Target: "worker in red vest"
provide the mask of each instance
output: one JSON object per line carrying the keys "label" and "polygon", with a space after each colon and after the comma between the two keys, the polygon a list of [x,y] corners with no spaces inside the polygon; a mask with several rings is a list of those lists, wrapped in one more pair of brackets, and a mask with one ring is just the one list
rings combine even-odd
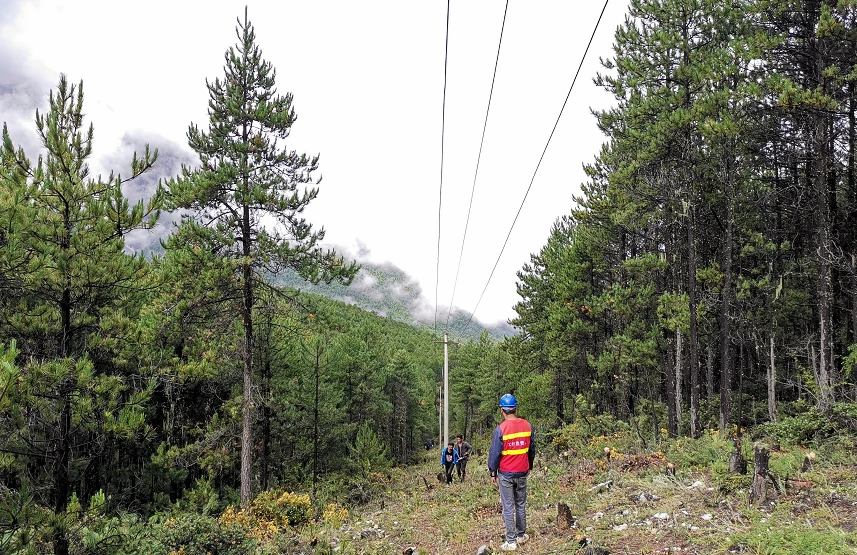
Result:
{"label": "worker in red vest", "polygon": [[499,486],[503,518],[506,531],[505,542],[499,547],[503,551],[512,551],[529,539],[526,529],[526,495],[527,476],[532,467],[535,455],[532,427],[526,420],[517,416],[517,399],[511,394],[506,394],[501,397],[499,405],[504,419],[494,431],[488,457],[488,466],[493,485]]}

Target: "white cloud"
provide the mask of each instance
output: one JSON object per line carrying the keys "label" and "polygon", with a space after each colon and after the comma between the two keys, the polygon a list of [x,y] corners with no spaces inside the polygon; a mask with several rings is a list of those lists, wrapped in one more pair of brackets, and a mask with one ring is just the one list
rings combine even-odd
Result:
{"label": "white cloud", "polygon": [[[298,119],[288,145],[302,152],[321,154],[321,194],[305,214],[315,225],[326,229],[328,243],[343,245],[376,262],[391,261],[414,277],[431,307],[450,304],[504,5],[486,0],[451,3],[439,273],[437,260],[441,124],[446,2],[359,1],[297,2],[258,1],[248,7],[264,56],[276,66],[280,92],[293,92]],[[32,104],[46,105],[46,91],[64,71],[74,83],[83,78],[87,97],[85,107],[96,131],[94,170],[102,171],[127,154],[126,147],[143,137],[167,153],[184,144],[188,123],[207,123],[205,79],[221,76],[224,50],[235,41],[234,22],[244,11],[244,1],[156,0],[140,4],[111,0],[19,0],[0,22],[0,86],[14,84],[27,94],[0,95],[0,109],[17,141],[33,145],[20,128],[32,128]],[[461,268],[453,304],[471,312],[475,308],[529,183],[601,7],[595,4],[557,0],[546,2],[511,2]],[[602,139],[588,108],[608,105],[611,99],[591,84],[600,56],[609,56],[613,30],[624,16],[625,2],[610,5],[557,132],[475,317],[489,323],[513,317],[516,273],[545,242],[554,219],[569,210],[584,175],[580,166],[594,158]]]}

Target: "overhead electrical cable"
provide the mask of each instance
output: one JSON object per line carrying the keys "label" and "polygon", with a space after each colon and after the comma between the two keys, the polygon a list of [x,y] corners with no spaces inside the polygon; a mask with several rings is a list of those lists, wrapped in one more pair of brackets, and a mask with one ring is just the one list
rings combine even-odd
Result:
{"label": "overhead electrical cable", "polygon": [[599,26],[608,4],[609,0],[605,1],[580,62],[571,85],[563,103],[558,116],[534,171],[533,175],[501,249],[484,288],[474,309],[471,313],[470,318],[462,331],[462,335],[471,322],[488,287],[501,258],[525,202],[534,182],[537,173],[545,155],[569,99],[595,35]]}
{"label": "overhead electrical cable", "polygon": [[471,193],[462,242],[459,260],[456,272],[455,279],[446,322],[446,328],[448,328],[460,271],[469,224],[475,190],[481,157],[493,93],[503,36],[508,7],[508,0],[506,1],[501,29],[495,61],[494,69],[484,121],[482,135],[479,148]]}
{"label": "overhead electrical cable", "polygon": [[440,180],[439,195],[438,218],[437,255],[436,274],[436,293],[435,295],[436,303],[434,327],[437,333],[438,296],[440,257],[441,231],[441,216],[442,200],[443,178],[444,152],[445,112],[447,76],[448,49],[449,27],[450,0],[448,0],[447,6],[444,69],[443,103],[442,114],[441,150],[440,169]]}

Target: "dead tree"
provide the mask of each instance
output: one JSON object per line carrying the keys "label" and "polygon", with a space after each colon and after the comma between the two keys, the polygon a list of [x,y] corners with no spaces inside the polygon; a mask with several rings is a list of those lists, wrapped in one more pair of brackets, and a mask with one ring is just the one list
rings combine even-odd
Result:
{"label": "dead tree", "polygon": [[561,531],[571,529],[575,524],[575,520],[567,504],[560,502],[557,505],[557,529]]}
{"label": "dead tree", "polygon": [[809,472],[812,468],[812,464],[816,456],[814,452],[808,452],[805,456],[802,464],[800,468],[800,472]]}
{"label": "dead tree", "polygon": [[769,450],[763,445],[757,443],[754,447],[754,474],[750,499],[750,503],[756,503],[761,504],[765,502],[767,498],[767,486],[769,455]]}
{"label": "dead tree", "polygon": [[734,446],[734,450],[729,454],[728,463],[728,468],[731,473],[743,474],[747,474],[747,463],[741,451],[741,438],[733,438]]}

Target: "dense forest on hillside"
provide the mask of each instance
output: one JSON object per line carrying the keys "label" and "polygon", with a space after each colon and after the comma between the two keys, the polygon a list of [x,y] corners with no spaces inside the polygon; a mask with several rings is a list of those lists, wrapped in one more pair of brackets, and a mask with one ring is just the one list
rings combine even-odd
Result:
{"label": "dense forest on hillside", "polygon": [[[283,147],[295,117],[290,95],[276,93],[274,67],[263,59],[246,16],[238,24],[238,43],[227,51],[224,76],[209,82],[209,123],[187,132],[200,163],[162,181],[152,198],[130,205],[122,187],[157,168],[157,150],[147,147],[121,173],[92,177],[87,167],[95,134],[83,110],[83,86],[62,78],[35,120],[44,153],[24,153],[4,123],[0,161],[0,553],[263,553],[280,529],[316,522],[339,522],[385,484],[384,468],[409,464],[437,430],[437,403],[442,354],[436,334],[320,295],[294,290],[301,284],[349,286],[358,266],[320,245],[325,233],[300,216],[317,194],[318,160]],[[857,3],[852,0],[633,0],[597,83],[616,98],[614,107],[595,114],[607,140],[590,165],[576,207],[554,224],[545,244],[519,273],[516,334],[498,342],[487,334],[451,348],[451,431],[478,438],[494,429],[498,395],[512,391],[534,425],[540,451],[564,450],[570,430],[605,431],[604,421],[632,431],[641,448],[715,428],[722,441],[746,433],[807,444],[855,427],[854,367],[857,363],[857,65]],[[127,233],[152,228],[163,210],[184,212],[182,223],[151,258],[125,250]]]}
{"label": "dense forest on hillside", "polygon": [[[306,282],[293,272],[286,271],[270,278],[273,285],[287,286],[351,304],[370,312],[409,324],[419,329],[434,331],[434,306],[428,307],[425,303],[420,285],[392,263],[377,264],[369,262],[361,262],[361,268],[352,283],[347,286],[335,282],[328,284],[323,282],[316,284]],[[455,341],[478,341],[483,331],[487,331],[491,340],[498,341],[516,334],[516,330],[503,321],[489,326],[473,318],[469,312],[457,308],[451,311],[448,324],[444,321],[442,328]],[[449,309],[443,309],[441,314],[446,314]]]}
{"label": "dense forest on hillside", "polygon": [[627,22],[616,31],[613,56],[602,60],[605,70],[595,81],[616,97],[616,107],[595,114],[608,142],[587,169],[589,178],[574,210],[556,223],[545,246],[521,272],[517,325],[524,329],[523,360],[534,371],[544,373],[558,424],[573,416],[575,394],[581,394],[600,411],[608,411],[624,419],[650,413],[654,427],[697,436],[703,428],[715,426],[723,433],[748,422],[775,421],[798,407],[812,407],[828,415],[841,402],[854,402],[852,373],[857,357],[857,188],[855,179],[857,11],[853,2],[757,0],[752,2],[632,1]]}

